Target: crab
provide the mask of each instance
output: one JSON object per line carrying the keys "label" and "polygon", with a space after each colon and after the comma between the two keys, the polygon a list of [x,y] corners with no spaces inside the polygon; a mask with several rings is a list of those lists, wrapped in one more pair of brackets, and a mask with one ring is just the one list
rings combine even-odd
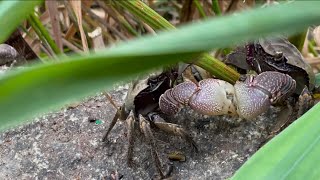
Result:
{"label": "crab", "polygon": [[35,61],[39,58],[36,54],[25,40],[18,29],[17,28],[3,44],[0,44],[0,66],[4,65],[12,67],[18,66],[25,65],[29,63],[29,61]]}
{"label": "crab", "polygon": [[15,48],[7,44],[0,44],[0,65],[7,65],[11,67],[11,66],[18,65],[25,62],[25,58],[19,54]]}
{"label": "crab", "polygon": [[160,95],[172,86],[173,81],[176,79],[175,71],[168,70],[161,73],[155,73],[141,80],[134,81],[131,85],[124,103],[120,108],[117,108],[117,112],[105,134],[103,137],[103,141],[107,141],[110,132],[118,120],[127,121],[128,139],[129,144],[127,152],[127,162],[129,167],[133,167],[133,149],[135,133],[134,132],[136,125],[138,125],[151,148],[151,155],[157,171],[161,178],[169,177],[172,170],[171,164],[166,172],[163,171],[161,161],[158,154],[155,139],[151,128],[157,128],[169,134],[179,136],[186,140],[191,145],[193,150],[198,151],[196,144],[186,130],[179,125],[166,122],[157,112],[159,108],[158,103]]}
{"label": "crab", "polygon": [[[128,164],[132,167],[132,152],[134,137],[133,131],[135,124],[139,124],[140,128],[151,147],[151,153],[157,170],[161,178],[168,177],[170,173],[164,173],[156,148],[152,128],[155,127],[168,133],[180,136],[190,143],[194,150],[198,151],[196,144],[186,130],[176,124],[168,123],[155,112],[159,108],[164,113],[170,115],[177,114],[183,106],[189,106],[196,111],[202,114],[209,115],[227,115],[238,116],[248,120],[253,119],[267,111],[271,105],[285,104],[298,94],[305,100],[299,100],[300,104],[307,103],[305,95],[305,89],[313,88],[314,75],[308,73],[308,65],[304,66],[297,64],[289,63],[287,59],[291,56],[281,51],[271,52],[267,53],[260,44],[249,44],[242,50],[232,54],[228,57],[238,57],[248,63],[237,63],[246,69],[254,69],[258,74],[245,75],[233,85],[225,81],[218,79],[209,78],[201,80],[203,75],[199,75],[192,80],[183,82],[172,88],[172,72],[165,72],[158,75],[154,75],[142,80],[137,81],[133,83],[129,91],[124,105],[119,108],[112,122],[103,139],[106,141],[109,133],[118,120],[126,120],[128,125],[128,137],[129,141],[128,156]],[[260,41],[267,50],[272,48],[267,46],[268,42]],[[188,76],[193,75],[195,70],[191,68]],[[298,56],[302,54],[294,52]],[[298,110],[305,111],[307,108]],[[186,68],[181,68],[182,72]]]}
{"label": "crab", "polygon": [[282,118],[277,123],[272,133],[275,133],[279,131],[287,124],[293,121],[302,115],[315,104],[314,103],[311,93],[315,88],[315,75],[310,65],[304,61],[304,59],[298,49],[285,38],[278,37],[276,38],[270,38],[260,39],[252,43],[247,44],[244,48],[239,48],[234,52],[228,55],[225,63],[233,65],[243,70],[251,69],[259,73],[267,71],[275,71],[287,74],[296,80],[297,87],[289,100],[285,102],[283,108],[287,108],[281,113],[286,113],[286,116],[278,116]]}

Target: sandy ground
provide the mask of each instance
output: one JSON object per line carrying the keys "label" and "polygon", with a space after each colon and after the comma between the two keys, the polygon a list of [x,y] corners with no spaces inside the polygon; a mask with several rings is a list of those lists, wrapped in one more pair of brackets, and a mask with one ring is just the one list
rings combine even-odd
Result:
{"label": "sandy ground", "polygon": [[[151,179],[155,177],[156,171],[150,153],[150,147],[145,142],[143,135],[137,130],[135,141],[134,156],[134,168],[129,168],[126,162],[127,139],[126,134],[126,123],[121,122],[116,125],[109,138],[109,143],[103,143],[101,139],[116,111],[101,93],[84,101],[74,107],[64,108],[59,111],[38,118],[32,123],[4,132],[0,134],[0,179],[111,179],[116,171],[122,179]],[[171,136],[155,130],[155,134],[158,150],[164,165],[168,163],[167,153],[181,151],[186,157],[186,162],[173,162],[174,167],[171,179],[225,179],[231,177],[240,166],[256,151],[267,136],[267,130],[275,119],[274,109],[252,121],[241,121],[237,118],[221,117],[205,117],[197,114],[189,109],[186,109],[174,117],[166,118],[170,122],[177,123],[189,130],[200,149],[199,153],[193,152],[189,144],[180,138]],[[125,97],[128,88],[124,86],[110,92],[116,103],[120,105]]]}

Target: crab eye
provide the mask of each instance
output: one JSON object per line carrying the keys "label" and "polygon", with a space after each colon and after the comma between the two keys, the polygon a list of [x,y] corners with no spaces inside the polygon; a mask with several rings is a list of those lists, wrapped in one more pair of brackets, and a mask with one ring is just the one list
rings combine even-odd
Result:
{"label": "crab eye", "polygon": [[274,55],[276,61],[278,61],[282,60],[283,54],[284,53],[280,51],[276,51],[276,53]]}

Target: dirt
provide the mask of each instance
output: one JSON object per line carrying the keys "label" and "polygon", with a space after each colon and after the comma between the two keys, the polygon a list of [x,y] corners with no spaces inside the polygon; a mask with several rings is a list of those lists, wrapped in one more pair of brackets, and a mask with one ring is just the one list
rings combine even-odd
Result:
{"label": "dirt", "polygon": [[[150,153],[150,147],[141,133],[137,129],[134,151],[134,168],[128,167],[126,151],[128,144],[126,134],[126,122],[119,122],[110,134],[108,143],[100,141],[115,113],[115,109],[102,94],[98,94],[79,103],[45,115],[37,118],[32,123],[0,133],[0,179],[113,179],[116,174],[123,179],[152,179],[157,175]],[[178,150],[186,156],[186,162],[173,162],[174,167],[171,179],[223,179],[230,178],[235,172],[260,146],[267,136],[267,130],[276,118],[274,109],[252,121],[244,121],[238,118],[231,118],[226,116],[214,117],[201,116],[187,108],[174,117],[168,117],[167,121],[179,124],[186,128],[192,135],[199,148],[199,153],[193,152],[191,146],[179,137],[174,137],[155,130],[155,134],[158,150],[165,168],[168,162],[167,154]],[[128,86],[123,86],[109,93],[119,106],[123,102]]]}

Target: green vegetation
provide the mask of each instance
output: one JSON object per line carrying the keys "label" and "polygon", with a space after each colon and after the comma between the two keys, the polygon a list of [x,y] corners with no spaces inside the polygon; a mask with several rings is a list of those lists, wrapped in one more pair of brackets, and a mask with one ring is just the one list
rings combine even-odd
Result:
{"label": "green vegetation", "polygon": [[[207,17],[205,20],[184,26],[177,29],[164,19],[154,18],[159,16],[150,8],[140,8],[145,5],[138,1],[114,1],[116,6],[124,7],[141,21],[147,24],[156,31],[166,29],[156,35],[148,35],[122,42],[109,49],[102,49],[95,53],[66,56],[58,56],[59,61],[51,61],[45,64],[35,64],[29,68],[8,73],[0,78],[0,130],[5,130],[25,122],[39,114],[61,107],[65,104],[112,87],[116,84],[125,82],[139,74],[148,72],[160,66],[173,64],[182,61],[189,62],[193,61],[216,76],[234,83],[239,76],[234,70],[230,69],[222,63],[205,52],[215,49],[228,47],[261,37],[278,35],[283,33],[292,34],[305,31],[308,26],[320,23],[320,2],[316,1],[311,2],[299,1],[270,7],[244,11],[236,15],[221,15],[217,18]],[[314,179],[320,176],[320,169],[318,165],[320,150],[320,123],[317,119],[320,111],[320,105],[316,105],[308,112],[262,148],[238,170],[232,179]],[[2,43],[18,25],[32,12],[34,6],[41,4],[41,1],[0,1],[0,27],[2,31],[0,37]],[[217,14],[221,13],[217,6],[217,1],[213,1],[212,7]],[[50,45],[56,53],[60,53],[56,45]],[[206,12],[201,9],[201,16]],[[111,36],[105,32],[104,36]],[[52,40],[46,41],[52,44]]]}

